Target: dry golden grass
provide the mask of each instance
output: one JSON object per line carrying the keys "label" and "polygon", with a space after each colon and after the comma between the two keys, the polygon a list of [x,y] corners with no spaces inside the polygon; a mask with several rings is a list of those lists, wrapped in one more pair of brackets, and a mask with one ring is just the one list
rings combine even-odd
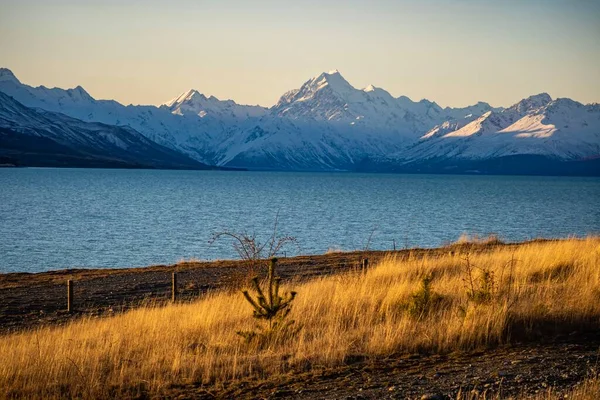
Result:
{"label": "dry golden grass", "polygon": [[[598,400],[600,397],[600,379],[594,377],[585,380],[572,389],[567,391],[566,393],[559,393],[554,389],[551,388],[546,391],[533,395],[523,395],[515,397],[502,397],[499,395],[492,395],[483,399],[486,400],[560,400],[564,399],[575,400]],[[483,400],[475,394],[463,395],[459,393],[456,400]]]}
{"label": "dry golden grass", "polygon": [[343,253],[343,250],[339,247],[335,246],[333,247],[329,247],[325,253],[323,254],[332,254]]}
{"label": "dry golden grass", "polygon": [[543,395],[538,399],[534,400],[557,400],[561,398],[567,398],[571,400],[598,400],[600,397],[600,378],[594,378],[585,381],[580,385],[576,387],[573,391],[565,396],[557,396],[554,392],[550,391],[547,395]]}
{"label": "dry golden grass", "polygon": [[574,388],[566,393],[557,393],[557,391],[553,389],[549,389],[546,391],[533,396],[523,396],[519,399],[526,400],[559,400],[563,399],[576,400],[598,400],[600,397],[600,380],[597,378],[589,378],[580,383]]}
{"label": "dry golden grass", "polygon": [[[159,393],[170,384],[192,382],[214,384],[246,376],[260,377],[293,369],[305,369],[315,365],[335,365],[354,355],[378,356],[399,352],[446,352],[492,346],[515,339],[535,339],[537,335],[600,328],[600,238],[527,243],[517,247],[497,247],[468,254],[476,287],[482,270],[493,272],[492,300],[480,303],[468,300],[465,267],[468,244],[440,256],[402,260],[388,258],[368,271],[320,278],[295,286],[298,295],[290,315],[302,329],[294,339],[276,341],[261,349],[246,345],[235,331],[251,329],[256,322],[251,317],[251,311],[241,294],[221,292],[212,294],[192,303],[138,309],[111,318],[79,320],[62,327],[49,327],[0,337],[0,385],[6,396],[43,397],[87,397],[128,396],[143,391]],[[441,298],[421,316],[409,312],[414,293],[418,291],[423,276],[432,276],[432,288]]]}
{"label": "dry golden grass", "polygon": [[497,234],[492,234],[485,236],[474,235],[470,235],[464,232],[457,240],[454,244],[501,244],[502,242]]}

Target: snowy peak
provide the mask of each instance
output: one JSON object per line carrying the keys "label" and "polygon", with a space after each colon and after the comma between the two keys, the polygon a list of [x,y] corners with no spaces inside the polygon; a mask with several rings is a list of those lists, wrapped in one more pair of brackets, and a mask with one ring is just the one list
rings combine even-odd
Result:
{"label": "snowy peak", "polygon": [[66,90],[67,94],[72,98],[76,100],[85,101],[92,101],[94,100],[92,96],[81,86],[74,87],[76,88]]}
{"label": "snowy peak", "polygon": [[[486,103],[479,103],[473,107],[478,108],[482,111],[487,108],[489,109],[478,117],[474,118],[470,115],[466,115],[466,119],[471,121],[465,124],[451,124],[448,126],[456,126],[460,128],[450,132],[443,129],[439,129],[434,133],[429,132],[422,138],[427,138],[440,137],[444,138],[457,137],[468,137],[477,135],[497,133],[507,128],[527,115],[538,113],[543,111],[552,101],[551,97],[546,93],[541,93],[522,100],[506,109],[494,110]],[[440,135],[443,130],[444,134]]]}
{"label": "snowy peak", "polygon": [[405,96],[401,96],[396,99],[396,101],[400,106],[402,108],[410,111],[418,115],[426,116],[429,118],[435,118],[439,117],[444,110],[436,103],[430,101],[426,99],[423,99],[418,102],[412,101],[409,97]]}
{"label": "snowy peak", "polygon": [[480,160],[519,155],[540,155],[560,160],[581,160],[600,157],[600,108],[593,105],[584,105],[570,99],[562,99],[552,100],[548,94],[542,93],[522,100],[507,109],[498,111],[491,110],[466,124],[456,123],[446,123],[435,127],[422,137],[420,143],[403,156],[407,159],[425,159],[435,157],[444,157],[449,159]]}
{"label": "snowy peak", "polygon": [[200,96],[204,98],[205,100],[205,96],[200,93],[196,90],[195,89],[191,89],[187,91],[167,102],[162,105],[164,105],[168,107],[171,107],[177,104],[181,104],[188,101],[192,101],[194,97]]}
{"label": "snowy peak", "polygon": [[557,111],[564,112],[571,112],[585,108],[589,110],[596,108],[596,113],[597,111],[598,104],[590,104],[586,106],[581,103],[568,98],[559,98],[546,105],[545,109],[546,113],[553,113]]}
{"label": "snowy peak", "polygon": [[430,139],[448,136],[470,136],[473,134],[481,132],[482,124],[494,113],[502,112],[503,108],[493,108],[487,103],[481,101],[473,105],[462,108],[453,108],[447,107],[442,110],[442,114],[447,116],[448,119],[432,128],[421,137],[421,140]]}
{"label": "snowy peak", "polygon": [[82,112],[76,116],[81,118],[85,115],[91,115],[89,111],[85,112],[84,108],[94,107],[95,101],[91,95],[80,86],[70,89],[50,88],[43,86],[34,87],[21,83],[9,69],[4,68],[0,68],[0,90],[28,107],[38,108],[55,112],[60,112],[64,109],[76,110]]}
{"label": "snowy peak", "polygon": [[275,115],[296,119],[310,118],[316,120],[329,121],[352,127],[355,132],[360,127],[370,130],[374,129],[402,136],[408,140],[416,140],[437,124],[471,115],[479,115],[492,109],[488,104],[482,103],[462,109],[442,108],[434,102],[424,99],[416,103],[405,96],[395,98],[388,92],[373,85],[360,89],[355,88],[337,71],[329,71],[308,80],[298,89],[287,92],[271,110]]}
{"label": "snowy peak", "polygon": [[194,89],[191,89],[163,105],[173,114],[180,115],[194,115],[203,118],[207,116],[230,119],[235,118],[244,119],[263,116],[267,113],[267,109],[259,106],[252,106],[240,105],[231,100],[226,100],[222,101],[212,95],[208,97]]}
{"label": "snowy peak", "polygon": [[317,86],[315,90],[319,90],[328,87],[332,90],[339,93],[347,93],[356,90],[340,73],[338,70],[333,70],[327,73],[323,73],[317,77],[312,79],[308,84],[312,87]]}
{"label": "snowy peak", "polygon": [[0,82],[9,81],[15,82],[16,83],[20,83],[20,82],[13,73],[10,69],[4,68],[0,68]]}
{"label": "snowy peak", "polygon": [[337,70],[323,73],[308,80],[298,89],[287,92],[272,109],[272,113],[280,117],[285,117],[293,119],[309,119],[334,123],[340,129],[348,131],[343,134],[350,136],[365,134],[364,130],[376,129],[387,134],[410,133],[414,131],[416,118],[410,115],[397,104],[395,99],[386,91],[371,85],[363,89],[355,89]]}
{"label": "snowy peak", "polygon": [[376,87],[374,85],[370,85],[365,88],[361,91],[368,95],[369,98],[377,98],[382,99],[391,104],[395,103],[395,100],[391,94],[382,88]]}
{"label": "snowy peak", "polygon": [[365,92],[372,92],[376,90],[377,88],[373,85],[371,84],[369,85],[362,90]]}
{"label": "snowy peak", "polygon": [[543,93],[531,96],[530,96],[520,101],[507,109],[507,111],[514,111],[521,114],[525,114],[539,109],[546,106],[551,102],[552,102],[552,98],[546,93]]}
{"label": "snowy peak", "polygon": [[342,97],[357,90],[345,80],[338,70],[333,70],[329,72],[325,72],[305,82],[300,89],[294,91],[293,96],[288,95],[292,92],[287,92],[280,100],[278,104],[285,102],[301,102],[308,101],[314,98],[323,90],[329,94],[335,94],[339,97]]}
{"label": "snowy peak", "polygon": [[573,140],[576,136],[580,141],[596,142],[600,147],[600,110],[590,105],[586,106],[573,100],[565,98],[561,98],[552,101],[544,107],[539,108],[520,119],[513,124],[503,130],[502,133],[510,133],[520,138],[528,137],[547,138],[557,135]]}
{"label": "snowy peak", "polygon": [[130,127],[122,127],[94,122],[86,122],[57,113],[27,107],[0,91],[0,126],[5,143],[10,143],[9,149],[0,146],[0,154],[7,154],[24,165],[50,166],[101,167],[122,167],[181,168],[206,169],[205,165],[197,162],[180,153],[159,145]]}
{"label": "snowy peak", "polygon": [[488,109],[492,108],[489,103],[481,101],[478,101],[473,107],[487,108]]}
{"label": "snowy peak", "polygon": [[307,118],[319,120],[334,121],[342,120],[353,121],[358,115],[349,110],[348,104],[356,100],[357,96],[365,95],[365,93],[356,89],[345,80],[341,74],[336,70],[323,73],[306,81],[299,89],[289,91],[282,96],[276,105],[272,108],[272,112],[278,116],[283,116],[295,119],[302,118]]}
{"label": "snowy peak", "polygon": [[494,108],[489,104],[485,102],[480,101],[473,105],[461,108],[457,108],[445,107],[443,111],[447,114],[451,116],[455,119],[459,119],[476,117],[481,115],[489,111],[502,111],[504,108]]}

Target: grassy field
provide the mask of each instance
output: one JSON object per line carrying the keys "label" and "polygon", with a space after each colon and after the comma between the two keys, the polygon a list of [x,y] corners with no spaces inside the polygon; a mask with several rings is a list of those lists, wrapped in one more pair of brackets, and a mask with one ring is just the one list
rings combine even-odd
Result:
{"label": "grassy field", "polygon": [[64,326],[48,327],[0,336],[0,385],[6,396],[43,397],[96,397],[133,396],[142,392],[159,393],[172,384],[195,382],[218,386],[224,382],[244,377],[261,377],[293,370],[304,370],[317,366],[335,366],[355,356],[375,357],[398,353],[447,352],[490,347],[514,341],[535,340],[543,336],[600,328],[600,237],[526,243],[517,247],[491,246],[475,250],[465,243],[449,247],[438,256],[398,258],[389,257],[367,270],[314,279],[304,283],[283,287],[282,291],[294,290],[298,293],[289,316],[299,330],[295,335],[275,335],[260,345],[247,343],[235,332],[253,329],[260,322],[252,318],[251,307],[240,293],[217,292],[191,303],[142,308],[109,318],[95,319],[85,318]]}

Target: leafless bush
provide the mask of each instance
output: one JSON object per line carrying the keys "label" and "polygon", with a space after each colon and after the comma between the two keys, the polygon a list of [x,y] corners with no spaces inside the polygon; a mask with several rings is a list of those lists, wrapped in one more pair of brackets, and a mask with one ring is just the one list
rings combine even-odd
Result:
{"label": "leafless bush", "polygon": [[251,233],[245,232],[239,233],[227,230],[213,234],[209,242],[211,245],[217,241],[222,239],[226,239],[230,240],[235,251],[248,267],[247,273],[244,274],[243,283],[247,284],[249,279],[260,273],[261,267],[266,270],[268,266],[268,260],[280,255],[282,251],[291,246],[299,248],[296,237],[285,235],[280,235],[278,231],[278,221],[279,213],[277,213],[275,219],[272,232],[267,239],[263,242],[258,238],[256,232]]}

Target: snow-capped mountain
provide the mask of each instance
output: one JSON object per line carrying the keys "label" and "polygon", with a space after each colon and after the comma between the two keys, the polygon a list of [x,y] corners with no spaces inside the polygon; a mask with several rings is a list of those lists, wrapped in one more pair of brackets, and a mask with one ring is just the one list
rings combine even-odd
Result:
{"label": "snow-capped mountain", "polygon": [[80,90],[48,89],[44,87],[35,88],[21,83],[9,70],[3,70],[11,79],[0,80],[0,90],[14,97],[26,105],[64,114],[87,121],[97,121],[109,124],[132,127],[158,143],[183,152],[200,161],[211,164],[233,166],[254,166],[259,168],[320,170],[325,169],[349,169],[362,158],[370,156],[381,156],[390,149],[399,150],[406,141],[391,131],[374,131],[367,126],[335,126],[329,122],[312,118],[294,119],[279,116],[274,109],[259,117],[264,111],[217,100],[213,98],[211,112],[201,115],[191,110],[192,104],[204,98],[193,92],[161,107],[145,106],[124,106],[112,100],[95,100],[90,95],[72,96]]}
{"label": "snow-capped mountain", "polygon": [[437,125],[421,137],[422,140],[443,137],[447,138],[452,137],[466,137],[474,135],[479,135],[489,132],[495,132],[508,126],[524,116],[528,113],[541,107],[549,103],[552,100],[548,94],[545,93],[527,98],[506,109],[497,109],[491,110],[481,109],[482,112],[476,114],[472,113],[455,119],[446,121],[440,125]]}
{"label": "snow-capped mountain", "polygon": [[206,169],[208,166],[186,157],[182,154],[159,145],[131,128],[82,121],[57,113],[26,107],[8,95],[0,92],[0,156],[14,159],[23,165],[52,166],[79,166],[169,168]]}
{"label": "snow-capped mountain", "polygon": [[194,115],[202,118],[208,115],[221,119],[228,119],[258,117],[264,116],[268,113],[268,109],[260,106],[254,106],[240,105],[231,100],[222,101],[213,96],[207,97],[193,88],[163,105],[172,113],[179,115]]}
{"label": "snow-capped mountain", "polygon": [[95,100],[83,88],[65,89],[28,86],[22,83],[8,69],[0,69],[0,90],[27,106],[63,114],[88,122],[96,122],[134,129],[153,141],[205,163],[224,166],[287,170],[390,170],[417,171],[430,164],[488,160],[525,155],[534,155],[561,161],[599,158],[600,106],[584,105],[568,99],[553,100],[546,94],[531,96],[506,109],[494,108],[483,102],[462,108],[443,108],[428,99],[415,102],[404,96],[395,97],[383,89],[370,85],[363,89],[354,88],[338,71],[323,73],[307,81],[297,89],[287,91],[272,108],[241,105],[231,100],[222,101],[212,96],[207,97],[195,90],[191,90],[160,106],[125,106],[113,100]]}
{"label": "snow-capped mountain", "polygon": [[475,135],[482,135],[488,133],[493,133],[503,129],[509,126],[529,113],[537,110],[551,102],[552,100],[548,94],[545,93],[536,95],[523,100],[508,108],[499,112],[491,111],[487,111],[478,118],[455,131],[446,134],[444,137],[465,137]]}
{"label": "snow-capped mountain", "polygon": [[478,112],[492,110],[490,106],[484,103],[479,103],[474,106],[460,109],[442,108],[434,102],[423,100],[419,102],[414,102],[404,95],[396,99],[389,93],[383,89],[370,85],[361,90],[354,88],[336,70],[324,73],[305,82],[299,89],[290,91],[283,95],[272,110],[278,116],[296,119],[311,118],[322,121],[354,126],[360,126],[393,132],[407,140],[415,140],[434,125],[446,120],[464,116]]}
{"label": "snow-capped mountain", "polygon": [[34,87],[21,83],[10,70],[0,67],[0,92],[7,94],[27,107],[37,108],[66,115],[87,122],[100,122],[105,124],[130,127],[141,133],[150,139],[164,146],[181,152],[201,162],[208,164],[215,164],[212,152],[212,143],[222,140],[217,135],[223,131],[223,124],[219,119],[209,116],[202,118],[195,116],[184,116],[174,115],[169,109],[152,106],[125,106],[113,100],[97,100],[90,96],[83,88],[79,87],[73,89],[47,88],[43,86]]}
{"label": "snow-capped mountain", "polygon": [[409,150],[399,152],[394,156],[399,160],[413,162],[439,158],[477,160],[519,155],[540,155],[563,160],[572,160],[600,156],[600,115],[597,105],[584,105],[569,99],[552,100],[548,94],[542,93],[523,100],[500,112],[489,111],[470,122],[465,124],[455,123],[455,125],[447,123],[435,128],[422,137],[419,143]]}

